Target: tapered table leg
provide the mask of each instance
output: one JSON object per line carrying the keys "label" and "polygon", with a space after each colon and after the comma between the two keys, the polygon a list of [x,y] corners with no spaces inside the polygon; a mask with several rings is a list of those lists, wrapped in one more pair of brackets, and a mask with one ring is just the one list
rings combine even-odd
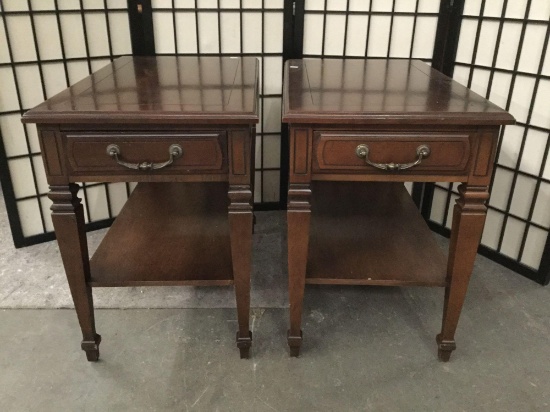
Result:
{"label": "tapered table leg", "polygon": [[448,285],[445,290],[443,320],[441,333],[437,335],[438,351],[438,358],[442,361],[449,361],[452,352],[456,347],[454,336],[466,294],[468,285],[472,272],[485,221],[487,209],[485,203],[489,197],[488,188],[484,186],[471,186],[463,184],[458,187],[460,196],[454,208],[447,274]]}
{"label": "tapered table leg", "polygon": [[95,328],[94,311],[91,287],[87,283],[90,276],[89,260],[87,242],[84,225],[83,207],[77,195],[80,186],[74,184],[60,186],[50,186],[49,198],[53,201],[52,209],[52,219],[63,263],[77,314],[83,337],[81,345],[89,361],[97,361],[99,357],[99,345],[102,338],[96,332]]}
{"label": "tapered table leg", "polygon": [[249,185],[245,185],[239,186],[233,185],[229,187],[229,197],[230,201],[229,210],[229,215],[232,261],[233,265],[234,286],[235,288],[239,330],[237,333],[237,345],[240,351],[240,358],[248,358],[252,339],[252,335],[249,329],[250,299],[250,286],[251,264],[252,242],[253,218],[252,205],[252,193]]}
{"label": "tapered table leg", "polygon": [[287,213],[288,235],[288,264],[290,313],[290,328],[288,332],[288,343],[291,356],[299,356],[302,339],[301,322],[304,293],[308,250],[311,209],[310,205],[311,189],[309,184],[291,184],[289,188],[288,197],[288,209]]}

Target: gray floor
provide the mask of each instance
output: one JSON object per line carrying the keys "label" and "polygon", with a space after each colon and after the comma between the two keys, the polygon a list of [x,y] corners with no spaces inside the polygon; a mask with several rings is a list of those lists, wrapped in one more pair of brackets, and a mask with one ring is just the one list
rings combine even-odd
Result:
{"label": "gray floor", "polygon": [[[111,289],[112,296],[104,300],[106,308],[120,299],[129,300],[147,296],[139,305],[160,307],[170,294],[187,293],[191,298],[172,300],[167,309],[100,309],[96,311],[97,327],[103,337],[100,363],[89,364],[79,347],[80,335],[75,314],[71,309],[0,309],[0,411],[301,411],[550,411],[550,288],[543,288],[479,256],[457,335],[458,348],[448,364],[437,362],[434,338],[441,324],[442,290],[425,288],[307,287],[305,300],[303,353],[299,359],[289,359],[285,342],[287,325],[286,276],[279,261],[284,260],[281,238],[272,238],[285,220],[281,213],[259,213],[256,245],[266,251],[255,253],[255,278],[266,272],[269,282],[255,281],[265,292],[254,301],[252,317],[253,349],[250,360],[240,360],[233,340],[236,327],[235,313],[230,290],[171,289],[158,291]],[[55,242],[15,251],[11,245],[3,212],[2,239],[0,250],[0,285],[13,293],[0,302],[6,308],[17,306],[15,296],[23,297],[50,286],[42,271],[59,264]],[[59,304],[41,296],[45,308]]]}

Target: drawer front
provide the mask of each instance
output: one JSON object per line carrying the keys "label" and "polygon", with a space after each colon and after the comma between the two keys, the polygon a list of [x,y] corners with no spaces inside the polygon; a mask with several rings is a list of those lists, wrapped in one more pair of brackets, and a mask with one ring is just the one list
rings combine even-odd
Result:
{"label": "drawer front", "polygon": [[[69,165],[73,174],[102,174],[106,173],[118,175],[123,174],[167,174],[222,173],[227,172],[225,132],[200,132],[198,133],[149,133],[145,134],[135,133],[75,133],[66,135],[67,149]],[[109,152],[108,148],[117,152],[116,156]]]}
{"label": "drawer front", "polygon": [[[467,172],[470,155],[470,143],[468,134],[452,133],[381,133],[326,132],[320,131],[314,133],[313,158],[312,172],[321,173],[343,173],[350,172],[373,173],[394,173],[419,174],[427,173],[454,174]],[[420,157],[420,152],[427,153],[423,147],[428,148],[429,155]]]}

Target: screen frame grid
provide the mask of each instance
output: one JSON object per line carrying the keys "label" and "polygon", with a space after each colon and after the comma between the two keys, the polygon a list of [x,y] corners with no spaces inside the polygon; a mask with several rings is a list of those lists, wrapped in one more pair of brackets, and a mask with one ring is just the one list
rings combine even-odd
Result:
{"label": "screen frame grid", "polygon": [[[396,11],[396,6],[397,0],[392,0],[392,5],[391,10],[372,10],[373,0],[369,0],[368,10],[350,10],[350,0],[346,0],[346,8],[342,10],[338,10],[328,9],[328,0],[324,0],[324,4],[323,9],[312,9],[304,8],[304,17],[308,15],[320,15],[323,17],[321,53],[302,53],[301,57],[322,57],[329,58],[333,57],[360,58],[368,57],[375,58],[384,58],[384,56],[369,56],[369,40],[371,40],[371,22],[373,17],[390,17],[390,23],[387,49],[385,55],[386,58],[391,57],[392,42],[392,38],[394,31],[394,21],[395,17],[413,17],[412,30],[408,57],[392,57],[407,59],[413,58],[415,36],[417,32],[418,17],[430,17],[439,18],[441,13],[435,12],[419,12],[420,0],[415,0],[414,11]],[[365,16],[368,18],[366,32],[365,50],[363,56],[348,55],[348,37],[349,16]],[[327,33],[327,16],[344,16],[344,34],[342,54],[325,54]],[[429,63],[434,59],[430,58],[421,58],[421,60]],[[304,3],[304,0],[296,0],[296,3],[300,2]],[[303,50],[303,47],[298,49]]]}

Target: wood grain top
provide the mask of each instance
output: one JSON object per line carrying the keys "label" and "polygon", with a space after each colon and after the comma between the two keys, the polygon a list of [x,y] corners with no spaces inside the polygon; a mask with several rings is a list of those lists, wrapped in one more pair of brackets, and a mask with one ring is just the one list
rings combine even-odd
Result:
{"label": "wood grain top", "polygon": [[28,123],[143,123],[154,121],[158,123],[187,123],[204,121],[210,123],[258,123],[258,59],[251,57],[187,57],[171,56],[139,57],[123,56],[29,111],[23,116],[22,121]]}
{"label": "wood grain top", "polygon": [[419,60],[395,59],[312,59],[288,60],[285,66],[285,74],[283,108],[283,121],[291,123],[322,123],[393,124],[407,123],[488,125],[513,124],[515,119],[508,113],[479,95],[439,72]]}

